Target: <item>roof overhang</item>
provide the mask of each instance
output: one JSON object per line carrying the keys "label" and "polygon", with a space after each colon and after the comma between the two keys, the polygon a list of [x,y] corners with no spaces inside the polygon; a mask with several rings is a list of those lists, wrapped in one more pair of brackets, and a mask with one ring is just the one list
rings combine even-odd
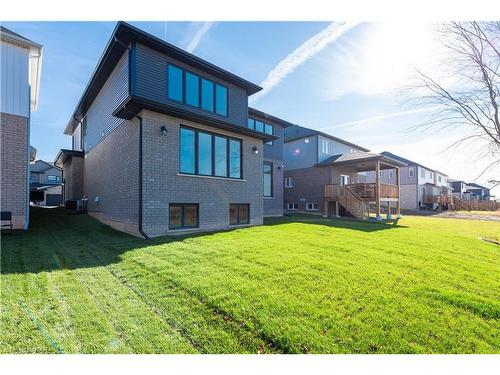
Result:
{"label": "roof overhang", "polygon": [[274,116],[254,108],[250,107],[249,106],[248,111],[248,112],[250,116],[255,116],[265,120],[271,121],[280,125],[284,128],[295,125],[287,121]]}
{"label": "roof overhang", "polygon": [[147,99],[134,96],[130,96],[126,101],[117,108],[115,110],[112,114],[117,117],[129,120],[140,113],[143,110],[149,110],[189,120],[212,126],[219,129],[248,136],[259,139],[265,142],[276,140],[278,137],[250,129],[245,126],[238,126],[221,119],[212,119],[183,110],[167,103],[163,103],[152,101]]}
{"label": "roof overhang", "polygon": [[171,44],[139,29],[127,23],[121,21],[118,22],[112,35],[106,46],[104,51],[75,109],[72,117],[66,127],[64,133],[70,135],[98,94],[120,58],[133,42],[138,42],[158,51],[167,54],[173,58],[179,60],[221,79],[234,84],[245,89],[249,96],[261,90],[261,87],[202,59]]}
{"label": "roof overhang", "polygon": [[378,162],[381,170],[392,169],[407,166],[407,164],[387,157],[382,155],[374,154],[373,155],[356,158],[355,159],[343,160],[340,156],[337,160],[333,160],[330,162],[325,162],[319,163],[315,166],[322,167],[326,166],[341,167],[346,167],[355,170],[356,172],[360,172],[373,171],[377,169],[375,168]]}
{"label": "roof overhang", "polygon": [[59,167],[57,168],[62,168],[65,162],[69,159],[73,157],[78,157],[83,158],[84,156],[84,152],[82,151],[70,150],[65,149],[61,149],[58,153],[54,161],[54,166]]}
{"label": "roof overhang", "polygon": [[1,35],[1,40],[21,47],[29,50],[29,73],[30,95],[30,109],[34,112],[37,108],[39,95],[42,63],[43,46],[19,35],[3,27],[2,26]]}

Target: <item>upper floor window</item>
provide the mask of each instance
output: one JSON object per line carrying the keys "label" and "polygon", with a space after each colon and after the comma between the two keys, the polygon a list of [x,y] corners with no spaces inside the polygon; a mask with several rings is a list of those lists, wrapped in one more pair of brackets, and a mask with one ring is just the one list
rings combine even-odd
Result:
{"label": "upper floor window", "polygon": [[440,176],[438,176],[438,180],[441,184],[442,180],[442,177]]}
{"label": "upper floor window", "polygon": [[168,97],[170,99],[181,102],[194,107],[200,108],[209,112],[214,112],[220,115],[228,116],[228,89],[224,86],[185,70],[174,65],[168,65],[168,77],[167,81]]}
{"label": "upper floor window", "polygon": [[430,178],[433,179],[434,177],[434,176],[433,172],[430,172]]}
{"label": "upper floor window", "polygon": [[171,99],[182,102],[183,100],[183,72],[180,68],[173,65],[168,65],[168,97]]}
{"label": "upper floor window", "polygon": [[272,197],[273,195],[272,183],[273,177],[273,164],[270,162],[264,162],[263,172],[264,174],[264,197]]}
{"label": "upper floor window", "polygon": [[388,173],[388,177],[391,181],[392,180],[394,176],[394,172],[393,170],[389,170]]}
{"label": "upper floor window", "polygon": [[327,154],[329,153],[329,143],[326,139],[322,139],[321,146],[322,153]]}
{"label": "upper floor window", "polygon": [[408,171],[409,173],[409,177],[412,178],[413,178],[415,174],[415,170],[414,167],[409,167]]}
{"label": "upper floor window", "polygon": [[286,177],[284,180],[285,187],[290,188],[290,187],[294,187],[292,178],[290,177]]}
{"label": "upper floor window", "polygon": [[[274,133],[274,130],[273,125],[265,123],[261,121],[252,118],[248,118],[248,128],[252,129],[253,130],[271,135],[275,134]],[[265,143],[271,145],[273,144],[272,140]]]}
{"label": "upper floor window", "polygon": [[241,140],[231,138],[189,128],[181,127],[180,131],[179,152],[179,173],[221,177],[241,178],[242,173],[241,158]]}
{"label": "upper floor window", "polygon": [[47,181],[53,183],[61,182],[60,181],[60,176],[50,175],[47,176]]}

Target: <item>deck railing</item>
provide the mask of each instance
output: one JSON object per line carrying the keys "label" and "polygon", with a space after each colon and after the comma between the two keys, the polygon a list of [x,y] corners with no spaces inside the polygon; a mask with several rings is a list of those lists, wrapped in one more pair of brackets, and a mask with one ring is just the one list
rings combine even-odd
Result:
{"label": "deck railing", "polygon": [[[348,188],[359,196],[364,199],[375,199],[377,195],[377,183],[358,183],[356,184],[350,184],[345,186]],[[398,185],[386,184],[380,183],[380,198],[398,198]]]}
{"label": "deck railing", "polygon": [[427,204],[433,204],[435,203],[440,205],[451,204],[453,203],[453,197],[450,195],[426,195],[424,198],[424,203]]}

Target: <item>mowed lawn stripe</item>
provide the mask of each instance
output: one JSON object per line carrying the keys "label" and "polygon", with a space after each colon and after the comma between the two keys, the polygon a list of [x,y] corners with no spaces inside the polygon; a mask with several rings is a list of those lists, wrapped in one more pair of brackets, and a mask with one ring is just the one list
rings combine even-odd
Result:
{"label": "mowed lawn stripe", "polygon": [[15,306],[20,295],[65,352],[159,352],[246,353],[264,352],[341,353],[499,353],[500,254],[497,245],[481,241],[479,237],[495,238],[500,232],[500,223],[408,216],[395,225],[326,219],[308,216],[267,220],[265,226],[194,236],[190,238],[161,238],[148,242],[114,231],[86,216],[71,216],[60,210],[34,209],[31,231],[2,237],[2,297],[3,322],[15,322],[25,329],[4,337],[1,352],[54,352],[53,348],[23,313],[16,318],[6,306]]}

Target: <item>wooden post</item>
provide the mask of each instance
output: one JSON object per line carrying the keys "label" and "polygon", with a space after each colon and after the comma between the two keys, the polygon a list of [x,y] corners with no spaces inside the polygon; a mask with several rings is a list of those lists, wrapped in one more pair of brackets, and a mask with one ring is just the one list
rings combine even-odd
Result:
{"label": "wooden post", "polygon": [[378,159],[376,162],[376,220],[382,220],[381,216],[380,197],[380,162]]}
{"label": "wooden post", "polygon": [[391,208],[391,203],[389,200],[387,203],[387,220],[391,220],[392,219]]}
{"label": "wooden post", "polygon": [[[396,177],[397,193],[398,191],[397,197],[396,216],[397,220],[401,218],[400,209],[400,171],[399,167],[397,167],[395,173],[396,173]],[[416,174],[418,171],[417,169]]]}

